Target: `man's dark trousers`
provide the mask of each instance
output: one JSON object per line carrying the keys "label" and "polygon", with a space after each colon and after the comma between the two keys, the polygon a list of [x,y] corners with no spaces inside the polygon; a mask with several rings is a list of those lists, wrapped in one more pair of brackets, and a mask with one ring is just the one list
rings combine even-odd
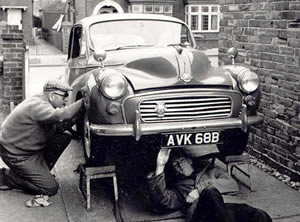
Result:
{"label": "man's dark trousers", "polygon": [[201,193],[199,199],[198,204],[191,218],[188,222],[272,222],[272,220],[268,214],[262,210],[252,207],[246,204],[232,203],[225,203],[221,194],[216,188],[205,188]]}
{"label": "man's dark trousers", "polygon": [[56,134],[52,139],[48,141],[46,148],[40,151],[23,154],[19,155],[13,154],[9,152],[0,144],[0,152],[2,159],[6,165],[10,168],[6,173],[6,181],[9,187],[23,190],[26,192],[34,194],[42,194],[51,196],[56,194],[58,190],[58,184],[54,176],[50,172],[53,167],[63,152],[70,142],[71,138],[71,135],[66,133],[62,133],[60,134]]}

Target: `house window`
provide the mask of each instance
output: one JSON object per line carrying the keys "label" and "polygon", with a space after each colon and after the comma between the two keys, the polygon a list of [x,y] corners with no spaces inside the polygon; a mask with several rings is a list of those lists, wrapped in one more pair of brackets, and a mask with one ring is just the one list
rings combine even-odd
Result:
{"label": "house window", "polygon": [[173,11],[173,6],[171,5],[165,5],[164,8],[164,13],[167,14],[172,15]]}
{"label": "house window", "polygon": [[217,5],[187,5],[186,8],[186,21],[187,23],[190,27],[193,32],[218,32],[219,30],[219,6]]}
{"label": "house window", "polygon": [[159,14],[164,12],[163,6],[161,5],[154,5],[154,13],[155,13]]}
{"label": "house window", "polygon": [[136,5],[132,5],[132,12],[135,13],[142,13],[143,11],[143,5],[139,5],[135,4]]}
{"label": "house window", "polygon": [[172,5],[158,4],[132,4],[129,8],[130,12],[135,13],[150,13],[159,14],[163,14],[167,15],[172,16],[173,12],[173,7]]}
{"label": "house window", "polygon": [[8,9],[7,12],[7,24],[10,25],[14,25],[18,26],[18,29],[21,30],[22,30],[22,10],[20,9]]}
{"label": "house window", "polygon": [[144,12],[147,13],[153,13],[153,5],[145,5],[144,8]]}

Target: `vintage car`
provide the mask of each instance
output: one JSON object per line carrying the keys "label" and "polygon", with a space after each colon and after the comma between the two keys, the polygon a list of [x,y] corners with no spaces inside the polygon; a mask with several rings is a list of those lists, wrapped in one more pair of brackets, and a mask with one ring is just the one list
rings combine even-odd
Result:
{"label": "vintage car", "polygon": [[[77,130],[83,137],[83,144],[85,156],[88,161],[101,164],[105,155],[105,149],[109,148],[111,140],[115,137],[130,137],[137,141],[142,137],[148,135],[155,135],[161,139],[161,147],[173,148],[197,145],[201,150],[201,145],[208,144],[216,144],[222,155],[239,155],[244,151],[248,140],[248,131],[249,126],[261,123],[263,119],[257,113],[260,99],[259,82],[259,77],[249,69],[235,64],[214,68],[205,54],[196,48],[196,43],[189,27],[182,21],[177,18],[159,15],[123,13],[121,14],[105,14],[84,18],[72,27],[70,35],[68,54],[68,64],[64,79],[75,88],[70,97],[70,103],[84,97],[86,111],[86,115],[77,125]],[[233,60],[237,53],[236,49],[231,49],[229,55]]]}

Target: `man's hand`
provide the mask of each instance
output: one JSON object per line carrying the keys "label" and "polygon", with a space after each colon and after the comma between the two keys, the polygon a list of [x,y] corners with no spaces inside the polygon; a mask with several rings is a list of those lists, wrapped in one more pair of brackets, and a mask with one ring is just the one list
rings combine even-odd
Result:
{"label": "man's hand", "polygon": [[187,196],[186,199],[187,204],[188,203],[192,203],[197,199],[199,198],[199,193],[197,189],[192,190]]}
{"label": "man's hand", "polygon": [[155,175],[157,175],[161,174],[164,170],[164,168],[169,159],[170,154],[171,150],[172,149],[166,149],[164,148],[160,150],[158,154],[156,164],[156,168]]}

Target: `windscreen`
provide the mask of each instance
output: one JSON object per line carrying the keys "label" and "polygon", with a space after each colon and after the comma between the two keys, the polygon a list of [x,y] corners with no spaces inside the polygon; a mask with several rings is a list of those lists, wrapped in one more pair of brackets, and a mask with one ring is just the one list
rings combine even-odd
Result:
{"label": "windscreen", "polygon": [[186,26],[179,23],[167,21],[153,20],[124,20],[120,21],[112,21],[93,24],[90,28],[90,36],[93,49],[94,48],[101,48],[105,50],[111,50],[118,49],[124,47],[137,47],[156,46],[179,45],[187,45],[192,46],[193,42],[191,40],[190,33]]}

